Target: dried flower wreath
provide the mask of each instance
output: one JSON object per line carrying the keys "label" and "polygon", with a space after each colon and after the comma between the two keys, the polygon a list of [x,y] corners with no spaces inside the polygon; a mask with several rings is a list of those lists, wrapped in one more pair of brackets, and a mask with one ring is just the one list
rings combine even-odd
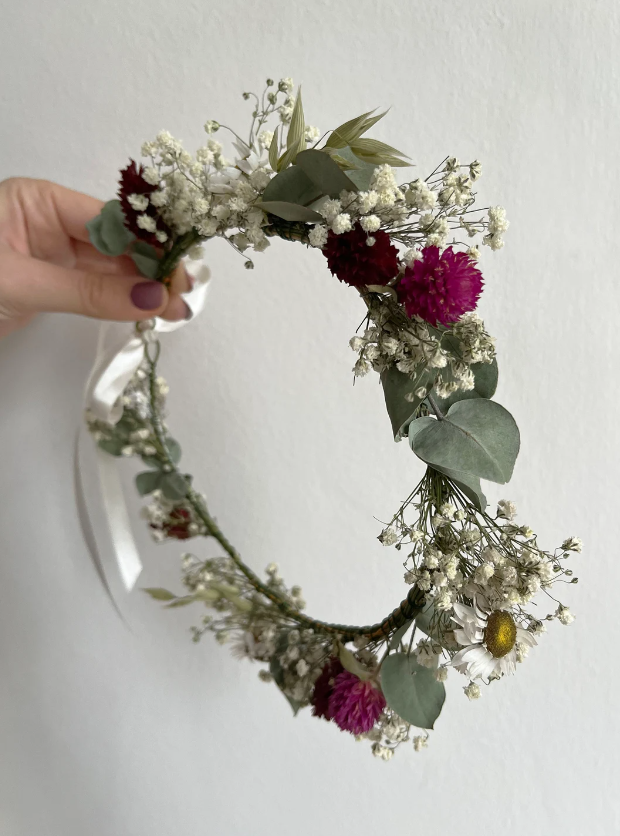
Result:
{"label": "dried flower wreath", "polygon": [[[254,267],[246,252],[263,252],[275,236],[321,249],[333,276],[357,289],[366,308],[365,329],[349,341],[357,356],[354,375],[379,372],[395,440],[407,438],[412,451],[427,465],[424,476],[379,535],[381,544],[405,551],[407,596],[386,619],[366,627],[324,623],[305,614],[300,587],[286,587],[274,563],[267,567],[265,580],[248,567],[219,527],[189,475],[179,468],[180,449],[164,422],[165,381],[158,375],[159,343],[149,322],[136,325],[143,348],[143,361],[121,395],[122,415],[114,424],[87,413],[88,426],[101,449],[115,456],[139,456],[149,469],[136,477],[138,493],[152,497],[145,514],[156,541],[206,536],[218,542],[224,556],[206,561],[187,553],[183,557],[183,596],[160,589],[146,590],[169,608],[199,602],[211,610],[193,630],[194,641],[210,630],[220,643],[230,642],[234,654],[264,663],[259,678],[277,684],[295,711],[311,705],[313,714],[372,742],[373,755],[388,761],[399,744],[411,739],[416,750],[423,748],[445,701],[444,681],[451,667],[467,677],[466,697],[479,698],[480,686],[513,673],[551,619],[569,625],[574,616],[550,591],[555,584],[578,582],[564,563],[570,552],[581,552],[581,540],[570,536],[553,552],[542,550],[532,529],[515,523],[515,504],[501,500],[494,515],[488,514],[480,478],[503,484],[510,480],[520,444],[518,428],[510,413],[492,399],[498,379],[495,345],[475,311],[483,286],[477,243],[498,251],[508,225],[503,208],[474,209],[474,185],[482,173],[479,161],[464,166],[451,156],[426,177],[397,185],[393,169],[408,165],[405,154],[365,134],[385,115],[368,112],[323,135],[305,122],[301,97],[287,77],[276,84],[269,78],[262,96],[242,94],[254,102],[248,142],[232,131],[237,158],[229,163],[211,134],[226,128],[211,120],[204,127],[210,137],[193,158],[167,131],[141,146],[147,166],[132,161],[121,173],[119,193],[88,226],[92,242],[107,255],[129,253],[144,276],[165,282],[182,257],[201,258],[201,242],[222,237]],[[527,607],[540,591],[553,601],[552,613],[540,618]],[[272,117],[280,122],[273,132],[265,128]]]}

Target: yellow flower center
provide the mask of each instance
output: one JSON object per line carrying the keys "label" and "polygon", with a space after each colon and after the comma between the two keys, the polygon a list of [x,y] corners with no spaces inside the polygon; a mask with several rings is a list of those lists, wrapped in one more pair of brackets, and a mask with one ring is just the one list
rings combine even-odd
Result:
{"label": "yellow flower center", "polygon": [[495,658],[499,658],[503,657],[511,651],[515,645],[517,632],[515,622],[511,615],[504,611],[494,611],[488,616],[486,628],[484,632],[484,642],[487,648]]}

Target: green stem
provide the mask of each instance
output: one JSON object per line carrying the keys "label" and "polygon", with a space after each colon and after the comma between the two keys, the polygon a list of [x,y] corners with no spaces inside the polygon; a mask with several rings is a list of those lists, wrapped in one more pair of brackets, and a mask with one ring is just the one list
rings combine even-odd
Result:
{"label": "green stem", "polygon": [[[411,588],[407,596],[393,612],[382,621],[372,625],[354,626],[331,623],[312,618],[297,610],[271,589],[245,564],[237,551],[220,529],[201,496],[189,485],[186,499],[204,525],[208,534],[216,540],[253,587],[270,601],[287,617],[301,626],[325,633],[338,635],[344,641],[351,641],[357,637],[364,636],[372,640],[384,639],[406,622],[412,619],[425,607],[425,594],[415,586]],[[156,360],[147,355],[149,366],[149,386],[151,421],[156,438],[161,449],[160,457],[168,472],[181,473],[171,458],[167,446],[165,433],[157,406],[157,371]]]}
{"label": "green stem", "polygon": [[164,255],[159,264],[157,272],[156,279],[161,282],[165,282],[176,267],[187,250],[202,240],[195,229],[191,229],[190,231],[180,236],[176,240],[171,248]]}

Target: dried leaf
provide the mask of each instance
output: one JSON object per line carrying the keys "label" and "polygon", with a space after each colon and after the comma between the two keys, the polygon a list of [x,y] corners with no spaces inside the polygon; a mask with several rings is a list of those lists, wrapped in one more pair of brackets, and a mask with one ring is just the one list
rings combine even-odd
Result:
{"label": "dried leaf", "polygon": [[298,91],[287,135],[287,149],[291,149],[299,144],[300,139],[304,142],[305,147],[305,120],[302,103],[301,92],[301,86]]}
{"label": "dried leaf", "polygon": [[271,167],[273,171],[277,170],[278,155],[279,147],[278,133],[280,125],[275,130],[273,136],[270,146],[269,151],[269,162]]}

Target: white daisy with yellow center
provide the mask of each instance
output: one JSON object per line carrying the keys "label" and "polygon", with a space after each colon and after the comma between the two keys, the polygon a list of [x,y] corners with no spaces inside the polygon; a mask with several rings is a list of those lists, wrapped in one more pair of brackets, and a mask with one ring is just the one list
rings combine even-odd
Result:
{"label": "white daisy with yellow center", "polygon": [[453,621],[460,627],[453,632],[457,642],[464,647],[452,658],[451,663],[458,671],[467,675],[472,679],[515,673],[517,657],[516,648],[517,643],[530,647],[537,644],[536,640],[530,632],[518,627],[512,615],[508,611],[489,608],[478,598],[472,607],[461,604],[454,604]]}

